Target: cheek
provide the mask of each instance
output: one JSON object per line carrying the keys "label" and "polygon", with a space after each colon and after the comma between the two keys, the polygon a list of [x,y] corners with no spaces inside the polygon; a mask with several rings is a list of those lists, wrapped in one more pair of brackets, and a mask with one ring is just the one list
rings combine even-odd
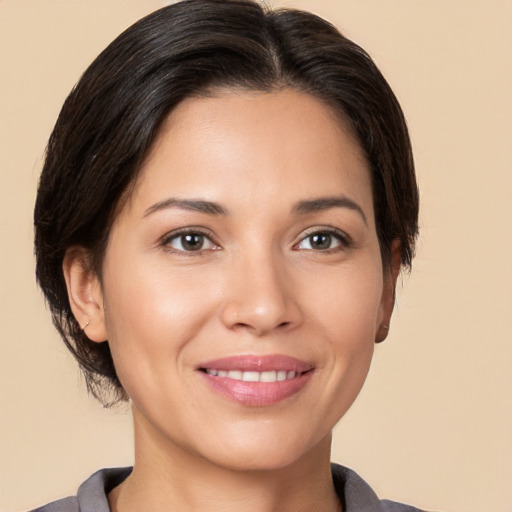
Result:
{"label": "cheek", "polygon": [[323,369],[329,376],[329,383],[327,387],[333,395],[340,397],[339,404],[343,412],[352,402],[360,391],[369,370],[374,350],[374,345],[381,314],[381,302],[383,286],[383,280],[380,260],[374,263],[362,265],[360,269],[353,267],[334,272],[329,279],[323,279],[325,288],[322,294],[318,288],[311,298],[309,318],[316,320],[310,325],[314,331],[310,338],[314,338],[316,334],[322,339],[327,340],[325,346],[328,353],[324,360],[325,365]]}
{"label": "cheek", "polygon": [[337,340],[341,343],[350,345],[354,344],[355,350],[363,341],[369,341],[373,343],[381,313],[383,286],[382,270],[379,262],[371,264],[362,264],[359,268],[352,266],[342,269],[338,269],[322,280],[322,287],[313,287],[309,294],[310,295],[309,306],[315,312],[310,314],[317,319],[318,325],[331,339]]}
{"label": "cheek", "polygon": [[115,267],[107,268],[105,273],[106,279],[104,284],[106,325],[113,358],[120,380],[129,392],[130,382],[135,377],[145,379],[147,386],[159,376],[153,369],[160,364],[171,364],[179,359],[188,343],[202,328],[211,316],[216,299],[213,293],[215,286],[203,287],[200,273],[191,269],[171,270],[166,266],[133,259],[125,264],[118,258]]}

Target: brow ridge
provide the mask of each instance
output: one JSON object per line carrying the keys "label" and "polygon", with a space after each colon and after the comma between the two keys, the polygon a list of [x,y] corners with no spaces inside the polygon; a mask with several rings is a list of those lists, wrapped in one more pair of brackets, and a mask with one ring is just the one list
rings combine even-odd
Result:
{"label": "brow ridge", "polygon": [[152,205],[145,210],[143,217],[145,217],[157,211],[172,208],[176,208],[213,215],[227,215],[227,210],[217,203],[211,201],[191,199],[167,198]]}
{"label": "brow ridge", "polygon": [[368,224],[366,216],[362,208],[355,201],[344,195],[339,195],[337,196],[328,196],[299,201],[293,208],[293,212],[296,213],[303,214],[335,208],[347,208],[355,211],[359,213],[367,226]]}

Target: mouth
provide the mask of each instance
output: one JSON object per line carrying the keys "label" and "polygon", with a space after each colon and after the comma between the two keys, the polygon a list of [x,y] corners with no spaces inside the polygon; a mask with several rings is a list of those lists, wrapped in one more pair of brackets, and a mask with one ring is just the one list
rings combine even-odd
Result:
{"label": "mouth", "polygon": [[201,364],[198,369],[212,390],[231,400],[245,406],[260,407],[272,405],[280,402],[300,392],[314,373],[314,367],[306,362],[290,357],[282,355],[262,356],[250,356],[238,356],[215,360]]}
{"label": "mouth", "polygon": [[201,369],[201,370],[214,377],[221,377],[239,381],[250,382],[280,382],[293,379],[307,372],[297,372],[293,370],[274,370],[261,372],[255,371],[227,370],[222,370],[209,368]]}

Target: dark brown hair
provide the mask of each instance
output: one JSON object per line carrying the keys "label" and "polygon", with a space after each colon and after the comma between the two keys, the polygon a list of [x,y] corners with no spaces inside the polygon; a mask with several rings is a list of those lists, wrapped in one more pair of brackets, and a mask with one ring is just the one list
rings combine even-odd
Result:
{"label": "dark brown hair", "polygon": [[377,232],[384,266],[389,263],[392,240],[400,240],[402,264],[410,268],[417,231],[418,197],[411,146],[404,117],[393,92],[367,53],[357,45],[340,34],[331,24],[312,14],[296,10],[270,10],[251,0],[186,0],[159,10],[140,20],[120,35],[94,60],[66,99],[49,141],[35,208],[35,230],[36,276],[50,306],[55,326],[84,371],[89,391],[106,405],[127,397],[116,375],[108,343],[94,343],[82,332],[71,311],[62,270],[63,257],[70,246],[79,245],[89,250],[93,268],[101,278],[101,266],[111,226],[124,195],[134,180],[162,122],[173,108],[185,98],[203,94],[221,86],[266,91],[289,87],[311,94],[327,104],[350,125],[367,157],[371,171]]}

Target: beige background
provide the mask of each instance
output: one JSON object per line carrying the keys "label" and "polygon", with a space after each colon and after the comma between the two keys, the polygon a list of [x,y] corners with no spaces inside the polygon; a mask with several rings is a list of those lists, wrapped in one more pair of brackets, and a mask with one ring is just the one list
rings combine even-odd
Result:
{"label": "beige background", "polygon": [[[285,4],[310,9],[331,20],[372,54],[400,98],[410,125],[422,193],[421,238],[412,277],[404,279],[389,339],[377,348],[371,375],[359,400],[336,429],[333,458],[359,471],[382,496],[448,512],[512,511],[512,405],[511,401],[512,325],[512,128],[511,1],[445,0],[290,0]],[[130,464],[132,457],[130,417],[124,410],[105,411],[87,395],[73,362],[54,331],[33,280],[32,209],[44,147],[63,100],[88,63],[125,27],[165,2],[153,0],[0,0],[0,352],[0,511],[16,512],[74,492],[78,484],[99,467]]]}

